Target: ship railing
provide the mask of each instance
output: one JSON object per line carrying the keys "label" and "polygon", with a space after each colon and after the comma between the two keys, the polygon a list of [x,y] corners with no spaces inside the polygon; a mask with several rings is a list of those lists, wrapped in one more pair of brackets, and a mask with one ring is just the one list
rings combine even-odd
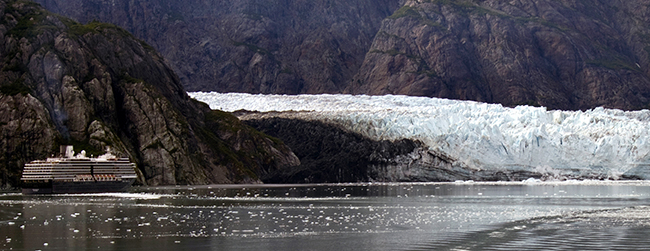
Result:
{"label": "ship railing", "polygon": [[53,176],[49,175],[28,175],[30,176],[25,176],[21,177],[21,180],[24,181],[44,180],[48,180],[53,179]]}

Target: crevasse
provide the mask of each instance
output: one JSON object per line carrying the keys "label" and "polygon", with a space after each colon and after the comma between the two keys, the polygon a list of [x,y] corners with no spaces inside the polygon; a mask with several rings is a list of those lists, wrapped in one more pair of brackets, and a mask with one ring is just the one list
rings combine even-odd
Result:
{"label": "crevasse", "polygon": [[333,123],[376,140],[395,140],[405,138],[422,141],[432,151],[442,153],[455,159],[460,166],[480,170],[499,170],[510,171],[520,169],[545,170],[581,170],[592,173],[600,173],[602,177],[617,179],[625,173],[648,179],[643,174],[650,165],[650,110],[627,111],[599,108],[586,111],[550,111],[542,107],[521,106],[510,108],[501,105],[433,98],[387,95],[383,96],[327,95],[258,95],[234,93],[194,92],[188,94],[193,98],[208,103],[212,109],[228,111],[244,110],[266,112],[302,111],[310,119]]}

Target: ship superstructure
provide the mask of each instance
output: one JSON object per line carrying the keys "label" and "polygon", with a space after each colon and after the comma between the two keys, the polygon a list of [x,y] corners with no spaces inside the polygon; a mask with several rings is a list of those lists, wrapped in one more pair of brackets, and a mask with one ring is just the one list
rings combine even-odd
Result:
{"label": "ship superstructure", "polygon": [[25,165],[21,179],[22,183],[22,194],[64,193],[83,193],[116,192],[126,191],[133,183],[137,177],[135,170],[135,164],[130,162],[128,158],[119,158],[110,153],[105,154],[95,158],[90,158],[85,156],[85,150],[75,156],[73,146],[61,146],[61,157],[48,158],[45,160],[35,160]]}

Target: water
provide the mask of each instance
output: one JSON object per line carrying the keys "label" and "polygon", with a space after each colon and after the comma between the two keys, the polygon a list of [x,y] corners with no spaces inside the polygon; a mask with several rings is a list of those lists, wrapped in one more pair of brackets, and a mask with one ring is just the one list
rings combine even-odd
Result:
{"label": "water", "polygon": [[129,193],[82,195],[25,196],[17,193],[0,194],[0,250],[461,250],[584,249],[599,250],[626,249],[635,250],[648,248],[650,228],[650,181],[604,182],[509,183],[478,183],[468,182],[444,183],[301,185],[286,186],[274,185],[219,186],[137,188]]}

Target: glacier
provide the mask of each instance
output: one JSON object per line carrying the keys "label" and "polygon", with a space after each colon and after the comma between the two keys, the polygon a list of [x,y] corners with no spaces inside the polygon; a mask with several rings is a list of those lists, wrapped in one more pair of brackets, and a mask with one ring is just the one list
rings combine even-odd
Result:
{"label": "glacier", "polygon": [[539,173],[551,179],[582,178],[617,179],[624,177],[650,179],[650,110],[624,111],[613,109],[597,108],[585,111],[571,111],[549,110],[543,107],[519,106],[512,108],[496,104],[422,97],[391,95],[379,96],[330,94],[312,95],[273,95],[203,92],[189,92],[190,97],[206,103],[213,109],[231,112],[241,110],[261,112],[277,112],[289,117],[320,121],[338,126],[375,140],[390,140],[409,139],[421,142],[431,151],[453,159],[456,166],[471,170],[485,170],[509,172],[524,171]]}

